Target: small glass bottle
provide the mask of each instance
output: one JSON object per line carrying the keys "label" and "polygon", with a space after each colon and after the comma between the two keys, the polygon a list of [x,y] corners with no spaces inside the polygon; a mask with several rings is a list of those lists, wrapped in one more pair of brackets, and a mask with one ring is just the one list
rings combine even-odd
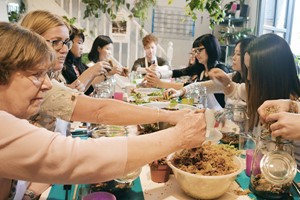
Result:
{"label": "small glass bottle", "polygon": [[247,127],[247,119],[248,119],[246,111],[246,105],[236,103],[238,104],[226,104],[223,115],[220,120],[221,124],[220,131],[222,132],[223,136],[221,140],[221,142],[228,144],[234,145],[236,147],[240,146],[239,145],[239,138],[240,134],[245,134],[248,128]]}
{"label": "small glass bottle", "polygon": [[294,158],[294,150],[293,146],[291,142],[278,137],[274,139],[269,132],[264,129],[259,129],[259,136],[256,148],[253,156],[251,176],[249,189],[256,195],[261,198],[274,199],[288,199],[290,193],[290,189],[293,180],[297,172],[297,165]]}

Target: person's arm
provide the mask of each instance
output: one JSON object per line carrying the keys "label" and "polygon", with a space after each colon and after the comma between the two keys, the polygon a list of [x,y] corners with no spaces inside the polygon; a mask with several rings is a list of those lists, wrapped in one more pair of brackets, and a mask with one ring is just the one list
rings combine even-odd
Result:
{"label": "person's arm", "polygon": [[190,148],[200,146],[205,139],[205,119],[203,113],[191,113],[182,116],[181,120],[175,127],[150,134],[140,136],[120,137],[104,137],[96,139],[91,139],[83,140],[79,138],[64,137],[58,133],[54,133],[42,128],[38,128],[30,124],[25,120],[21,120],[5,112],[0,111],[0,141],[4,141],[0,147],[0,160],[10,161],[13,157],[14,162],[6,162],[0,165],[0,177],[8,177],[12,179],[37,182],[67,184],[82,183],[90,183],[101,182],[121,177],[133,170],[182,148]]}
{"label": "person's arm", "polygon": [[157,109],[134,105],[125,102],[108,99],[100,99],[88,97],[83,95],[79,95],[71,118],[72,121],[83,121],[88,122],[105,124],[126,125],[146,124],[150,123],[154,123],[159,121],[164,122],[168,122],[172,124],[176,124],[180,119],[183,114],[187,112],[186,110],[173,111],[169,111],[162,109]]}
{"label": "person's arm", "polygon": [[33,199],[28,195],[27,194],[33,195],[31,194],[33,194],[35,198],[37,198],[45,191],[51,186],[51,184],[45,183],[38,183],[32,182],[27,189],[22,200],[26,200]]}
{"label": "person's arm", "polygon": [[162,80],[158,77],[157,76],[156,71],[150,69],[146,69],[147,73],[147,74],[144,79],[146,81],[146,85],[150,87],[163,88],[168,88],[181,89],[183,87],[183,83],[179,83],[167,82]]}
{"label": "person's arm", "polygon": [[[68,87],[78,89],[78,84],[82,84],[83,90],[79,90],[79,91],[84,92],[88,89],[93,82],[95,78],[101,75],[106,74],[107,74],[110,69],[111,71],[111,67],[108,62],[102,61],[100,62],[98,62],[92,66],[88,68],[79,76],[77,78],[73,83],[68,85]],[[95,81],[99,81],[103,79],[104,78],[101,78],[97,80]]]}

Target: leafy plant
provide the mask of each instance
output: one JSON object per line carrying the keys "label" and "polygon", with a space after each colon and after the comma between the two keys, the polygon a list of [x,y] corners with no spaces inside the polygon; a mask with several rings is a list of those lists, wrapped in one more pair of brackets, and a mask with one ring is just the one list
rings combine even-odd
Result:
{"label": "leafy plant", "polygon": [[25,13],[26,9],[25,5],[23,1],[23,0],[20,3],[19,9],[16,11],[12,11],[8,12],[8,16],[9,22],[18,22],[21,17],[21,14]]}
{"label": "leafy plant", "polygon": [[[135,0],[133,5],[128,4],[125,0],[102,0],[104,1],[96,0],[82,0],[83,3],[86,4],[86,9],[84,12],[84,18],[91,17],[89,16],[99,17],[101,13],[106,13],[113,19],[115,19],[117,13],[121,6],[125,6],[128,10],[132,6],[131,12],[133,13],[133,16],[138,18],[142,20],[142,24],[147,17],[149,8],[154,7],[157,1],[155,0]],[[193,20],[197,20],[197,12],[202,11],[202,12],[206,10],[209,14],[210,18],[210,28],[213,29],[215,24],[217,24],[224,20],[225,14],[223,10],[220,5],[221,5],[222,0],[186,0],[187,3],[185,7],[186,15],[191,17]],[[168,5],[172,4],[173,0],[168,0]]]}
{"label": "leafy plant", "polygon": [[216,24],[218,24],[224,20],[225,14],[224,10],[222,9],[220,5],[222,1],[223,0],[213,0],[209,1],[205,0],[186,0],[187,4],[185,8],[186,8],[186,13],[187,15],[192,17],[193,21],[197,19],[197,12],[202,11],[202,12],[206,10],[209,14],[210,18],[210,28],[213,29]]}
{"label": "leafy plant", "polygon": [[234,44],[239,40],[243,38],[245,38],[251,34],[251,29],[247,28],[242,28],[244,29],[237,30],[233,27],[229,27],[230,31],[220,31],[221,37],[219,39],[220,43],[225,44]]}
{"label": "leafy plant", "polygon": [[63,17],[70,25],[74,25],[76,23],[76,19],[77,18],[73,17],[69,19],[67,16],[63,16]]}
{"label": "leafy plant", "polygon": [[[106,13],[112,18],[110,19],[115,19],[117,13],[121,6],[125,5],[127,9],[131,9],[130,8],[131,5],[124,0],[106,0],[102,1],[98,0],[82,0],[83,3],[86,4],[86,9],[84,12],[84,18],[86,18],[92,16],[98,17],[100,16],[100,12],[102,13]],[[147,17],[149,7],[150,8],[156,5],[156,0],[136,0],[135,2],[132,10],[133,16],[138,18],[144,21]]]}

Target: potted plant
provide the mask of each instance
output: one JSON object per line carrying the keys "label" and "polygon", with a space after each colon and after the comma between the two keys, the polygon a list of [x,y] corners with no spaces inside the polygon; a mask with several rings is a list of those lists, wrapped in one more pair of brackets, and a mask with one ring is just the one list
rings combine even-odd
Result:
{"label": "potted plant", "polygon": [[153,182],[162,183],[167,182],[169,180],[169,176],[171,172],[171,168],[167,165],[166,161],[166,157],[164,157],[149,164],[150,166],[151,179]]}

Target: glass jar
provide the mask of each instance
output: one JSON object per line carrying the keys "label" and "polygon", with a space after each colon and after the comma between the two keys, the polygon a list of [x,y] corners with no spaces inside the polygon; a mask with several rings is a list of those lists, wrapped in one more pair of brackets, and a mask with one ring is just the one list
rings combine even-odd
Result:
{"label": "glass jar", "polygon": [[191,96],[192,96],[193,99],[194,97],[194,106],[195,106],[200,109],[207,108],[207,90],[205,86],[204,86],[198,85],[200,86],[195,86],[192,90]]}
{"label": "glass jar", "polygon": [[279,138],[272,138],[270,134],[266,134],[264,131],[260,131],[260,135],[258,141],[253,157],[252,166],[251,176],[249,189],[256,195],[261,198],[274,199],[288,199],[292,182],[297,172],[297,165],[294,158],[294,149],[292,144],[290,141]]}
{"label": "glass jar", "polygon": [[101,82],[103,83],[95,84],[94,87],[93,97],[98,98],[110,98],[112,97],[111,93],[112,93],[110,88],[110,84],[107,82]]}
{"label": "glass jar", "polygon": [[240,146],[239,145],[239,138],[240,134],[244,134],[247,130],[247,119],[248,119],[246,111],[246,105],[242,104],[227,104],[224,109],[224,111],[222,115],[219,120],[220,122],[220,130],[223,135],[223,137],[221,140],[222,143],[234,145],[236,147]]}

